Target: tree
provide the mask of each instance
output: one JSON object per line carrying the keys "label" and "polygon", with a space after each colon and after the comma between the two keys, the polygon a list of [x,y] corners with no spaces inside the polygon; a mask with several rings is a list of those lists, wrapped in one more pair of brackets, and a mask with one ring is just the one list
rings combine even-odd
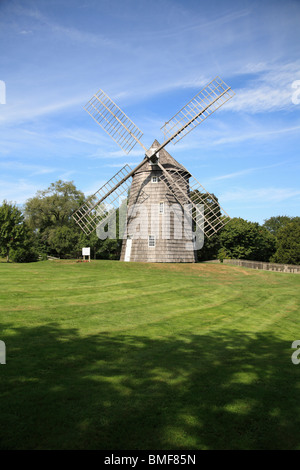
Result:
{"label": "tree", "polygon": [[78,240],[78,234],[71,228],[66,225],[60,226],[50,229],[48,233],[48,241],[49,245],[58,255],[62,255],[67,254],[74,252],[74,248]]}
{"label": "tree", "polygon": [[294,217],[292,221],[283,226],[278,232],[277,237],[277,248],[276,253],[272,256],[271,261],[276,263],[291,264],[300,265],[300,217]]}
{"label": "tree", "polygon": [[269,230],[269,232],[276,236],[277,236],[278,231],[287,224],[292,221],[292,217],[286,216],[275,216],[265,220],[263,226],[264,227]]}
{"label": "tree", "polygon": [[197,257],[198,261],[204,261],[214,259],[217,257],[218,251],[220,248],[219,233],[215,234],[210,237],[205,236],[206,231],[210,229],[211,226],[217,225],[220,218],[222,218],[220,206],[218,202],[218,198],[213,194],[207,193],[202,193],[198,190],[195,190],[190,193],[191,200],[198,206],[204,205],[204,215],[205,219],[204,226],[204,243],[202,248],[197,251]]}
{"label": "tree", "polygon": [[26,237],[26,231],[24,222],[24,218],[21,211],[14,205],[3,200],[3,204],[0,207],[0,247],[1,253],[7,257],[7,262],[9,262],[9,258],[10,250],[21,246],[24,244]]}
{"label": "tree", "polygon": [[218,252],[218,258],[221,263],[223,263],[224,259],[228,258],[229,256],[225,248],[223,246]]}
{"label": "tree", "polygon": [[16,247],[18,248],[13,248],[10,253],[11,260],[17,263],[25,263],[34,262],[38,261],[39,257],[38,253],[35,248],[35,247],[31,245],[29,240],[25,242],[24,246]]}
{"label": "tree", "polygon": [[255,222],[250,222],[240,218],[232,218],[229,222],[222,230],[220,234],[220,239],[221,247],[225,248],[227,255],[234,259],[246,259],[260,261],[268,261],[275,251],[275,247],[276,239],[266,228],[261,226]]}
{"label": "tree", "polygon": [[84,194],[76,188],[73,182],[64,182],[60,180],[58,182],[52,183],[48,189],[37,192],[36,196],[27,201],[25,207],[25,215],[29,225],[34,229],[37,229],[43,231],[48,227],[54,227],[66,225],[76,225],[71,216],[74,212],[85,200]]}
{"label": "tree", "polygon": [[120,258],[122,244],[122,240],[116,239],[107,239],[103,241],[102,242],[96,253],[98,258],[103,259],[107,259],[116,260]]}
{"label": "tree", "polygon": [[60,180],[51,184],[48,189],[37,192],[36,196],[27,201],[25,207],[25,215],[28,225],[34,230],[36,238],[36,243],[39,247],[39,251],[58,255],[75,254],[77,243],[81,233],[80,229],[73,220],[72,215],[85,200],[84,194],[76,188],[73,182],[64,182]]}
{"label": "tree", "polygon": [[209,238],[205,236],[204,237],[204,242],[203,247],[199,250],[197,252],[197,260],[200,261],[204,261],[216,259],[220,248],[220,244],[219,233],[217,233]]}

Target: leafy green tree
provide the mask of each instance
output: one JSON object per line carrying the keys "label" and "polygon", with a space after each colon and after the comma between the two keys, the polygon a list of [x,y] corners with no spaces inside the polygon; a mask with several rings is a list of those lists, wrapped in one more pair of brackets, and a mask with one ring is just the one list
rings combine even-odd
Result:
{"label": "leafy green tree", "polygon": [[25,215],[28,225],[34,230],[36,238],[36,244],[38,245],[40,253],[56,254],[61,256],[74,253],[81,233],[80,229],[73,220],[72,215],[80,205],[84,202],[85,198],[84,194],[76,188],[73,182],[64,182],[60,180],[50,185],[51,186],[45,190],[37,192],[36,196],[27,201],[25,207]]}
{"label": "leafy green tree", "polygon": [[[202,193],[197,190],[190,193],[190,197],[195,204],[199,205],[204,204],[204,215],[205,219],[204,228],[204,234],[211,226],[217,225],[219,220],[221,217],[221,210],[220,206],[218,202],[218,198],[213,194],[207,193]],[[217,257],[218,251],[220,248],[219,234],[218,233],[210,237],[204,236],[204,243],[202,248],[197,251],[197,257],[198,261],[204,261],[218,258]],[[209,220],[209,225],[207,221],[207,220]]]}
{"label": "leafy green tree", "polygon": [[34,262],[38,261],[39,257],[39,255],[34,246],[31,245],[29,241],[23,246],[17,247],[18,248],[13,248],[10,253],[11,258],[14,262],[19,263],[25,263]]}
{"label": "leafy green tree", "polygon": [[223,263],[224,259],[229,258],[229,256],[225,248],[223,246],[218,252],[218,258],[221,263]]}
{"label": "leafy green tree", "polygon": [[300,265],[300,217],[295,217],[292,221],[283,226],[278,232],[277,237],[277,248],[276,253],[272,256],[271,261],[277,263],[289,264]]}
{"label": "leafy green tree", "polygon": [[240,218],[232,218],[229,222],[221,231],[220,238],[221,247],[225,248],[227,255],[234,259],[246,259],[260,261],[268,261],[275,251],[275,247],[276,239],[266,228],[261,226],[255,222],[250,222]]}
{"label": "leafy green tree", "polygon": [[96,231],[92,232],[91,234],[87,235],[82,231],[81,230],[79,235],[76,246],[74,248],[74,253],[77,257],[81,257],[82,253],[82,248],[85,247],[90,247],[91,249],[91,257],[95,259],[101,257],[100,254],[102,252],[101,248],[104,243],[105,242],[97,237]]}
{"label": "leafy green tree", "polygon": [[216,259],[221,245],[220,244],[219,233],[209,238],[205,236],[204,238],[204,242],[203,247],[199,250],[197,252],[197,260],[200,261],[204,261]]}
{"label": "leafy green tree", "polygon": [[263,226],[269,230],[269,232],[276,236],[277,236],[278,231],[287,224],[292,221],[292,217],[286,216],[275,216],[265,220]]}
{"label": "leafy green tree", "polygon": [[82,247],[91,247],[91,257],[112,258],[117,256],[120,240],[116,247],[116,240],[100,240],[97,236],[96,231],[87,236],[75,222],[72,217],[73,213],[84,203],[85,197],[83,193],[77,189],[73,182],[68,182],[58,181],[51,184],[49,188],[43,191],[38,191],[35,197],[28,200],[25,207],[25,211],[26,219],[30,227],[34,230],[35,242],[40,254],[46,253],[62,257],[69,256],[76,257],[80,257],[82,252]]}
{"label": "leafy green tree", "polygon": [[97,258],[104,259],[118,260],[120,257],[122,242],[122,240],[116,239],[107,239],[103,241],[102,242],[96,253],[97,257]]}
{"label": "leafy green tree", "polygon": [[2,205],[0,207],[0,246],[1,254],[6,256],[8,263],[9,261],[10,250],[15,248],[20,247],[24,244],[26,237],[26,228],[24,222],[24,218],[21,211],[14,205],[4,200]]}
{"label": "leafy green tree", "polygon": [[76,225],[72,218],[72,215],[77,208],[83,203],[85,198],[83,193],[76,188],[73,182],[66,182],[59,180],[58,182],[52,183],[48,189],[37,192],[36,196],[27,201],[25,207],[25,213],[26,219],[31,227],[40,231],[44,231],[48,227],[56,227],[66,225]]}
{"label": "leafy green tree", "polygon": [[78,240],[78,233],[71,228],[66,225],[53,228],[48,231],[48,242],[51,249],[55,251],[59,255],[63,255],[68,254],[74,252],[74,248]]}

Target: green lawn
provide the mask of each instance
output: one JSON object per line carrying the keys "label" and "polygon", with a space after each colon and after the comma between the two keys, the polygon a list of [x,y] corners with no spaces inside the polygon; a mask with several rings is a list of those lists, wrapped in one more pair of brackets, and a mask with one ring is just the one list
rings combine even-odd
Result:
{"label": "green lawn", "polygon": [[48,261],[30,264],[0,264],[0,337],[6,344],[7,364],[0,366],[0,449],[164,449],[300,449],[300,366],[291,362],[292,342],[300,338],[299,321],[299,275],[259,271],[231,266],[204,264],[196,265],[124,263],[109,261],[85,263]]}

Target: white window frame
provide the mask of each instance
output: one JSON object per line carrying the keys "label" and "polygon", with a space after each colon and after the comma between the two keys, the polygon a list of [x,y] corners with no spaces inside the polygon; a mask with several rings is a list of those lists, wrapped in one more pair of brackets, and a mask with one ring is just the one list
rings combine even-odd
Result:
{"label": "white window frame", "polygon": [[158,183],[158,176],[152,176],[151,181],[151,182],[155,184]]}
{"label": "white window frame", "polygon": [[160,202],[159,205],[159,214],[164,214],[164,202]]}
{"label": "white window frame", "polygon": [[154,235],[149,235],[148,238],[148,247],[151,248],[155,248],[156,244],[156,240]]}

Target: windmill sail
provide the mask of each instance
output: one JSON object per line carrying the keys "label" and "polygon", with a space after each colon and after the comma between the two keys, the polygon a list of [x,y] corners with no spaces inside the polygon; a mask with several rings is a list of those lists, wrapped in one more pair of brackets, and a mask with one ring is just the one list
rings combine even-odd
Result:
{"label": "windmill sail", "polygon": [[164,133],[166,144],[171,141],[175,144],[196,127],[209,116],[234,96],[235,93],[232,90],[225,82],[218,77],[216,77],[166,123],[161,127]]}
{"label": "windmill sail", "polygon": [[[207,192],[203,186],[188,172],[185,174],[173,168],[172,172],[168,172],[158,161],[158,165],[162,172],[161,180],[162,180],[168,189],[170,189],[180,205],[184,205],[189,206],[188,211],[191,218],[199,229],[209,238],[220,230],[230,219],[227,213],[222,209],[214,196]],[[187,193],[185,189],[188,180],[189,190]],[[198,209],[203,205],[204,207],[204,213]]]}
{"label": "windmill sail", "polygon": [[127,155],[138,142],[143,147],[145,146],[138,140],[142,137],[143,133],[109,97],[100,89],[89,101],[84,108],[91,116],[111,137],[124,151]]}
{"label": "windmill sail", "polygon": [[87,200],[72,216],[81,229],[88,235],[97,228],[97,227],[108,215],[111,211],[119,207],[120,201],[127,197],[131,184],[131,175],[132,171],[128,164],[126,165],[118,172],[104,185]]}

